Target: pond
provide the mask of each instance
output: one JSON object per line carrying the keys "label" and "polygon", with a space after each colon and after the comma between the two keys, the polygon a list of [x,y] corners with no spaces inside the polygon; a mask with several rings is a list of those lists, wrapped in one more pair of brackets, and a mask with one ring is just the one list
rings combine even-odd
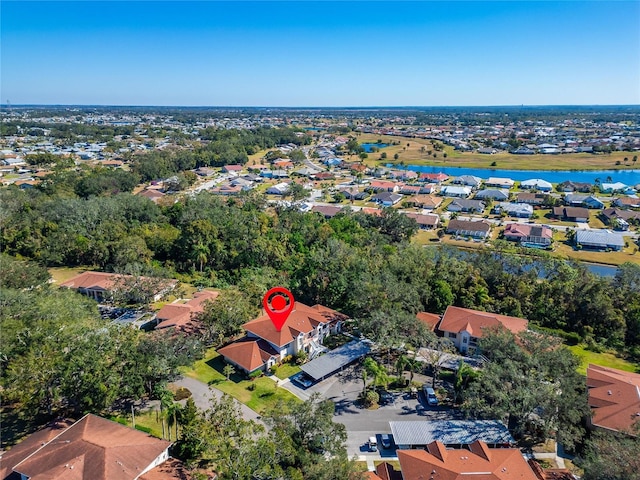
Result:
{"label": "pond", "polygon": [[[640,169],[636,170],[603,170],[579,171],[514,170],[484,169],[457,167],[423,166],[410,165],[404,168],[421,173],[444,173],[450,176],[472,175],[484,179],[492,177],[510,178],[517,181],[539,178],[555,184],[567,181],[595,183],[597,178],[602,182],[621,182],[629,186],[633,186],[640,183]],[[402,167],[392,164],[386,164],[391,168],[402,168]]]}
{"label": "pond", "polygon": [[371,153],[373,150],[373,148],[381,149],[386,147],[390,145],[389,144],[381,143],[363,143],[361,145],[366,153]]}

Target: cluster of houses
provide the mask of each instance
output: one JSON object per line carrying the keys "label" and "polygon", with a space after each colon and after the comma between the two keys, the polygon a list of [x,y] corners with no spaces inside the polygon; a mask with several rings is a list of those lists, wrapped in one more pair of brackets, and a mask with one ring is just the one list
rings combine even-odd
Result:
{"label": "cluster of houses", "polygon": [[456,115],[450,115],[447,122],[443,118],[440,125],[428,127],[411,125],[411,118],[385,119],[384,126],[378,126],[379,119],[373,119],[358,126],[357,131],[371,134],[432,139],[454,147],[458,151],[473,152],[483,155],[492,155],[504,152],[521,155],[544,154],[550,155],[584,153],[593,153],[599,151],[640,151],[640,131],[636,125],[631,125],[624,122],[597,122],[590,119],[577,119],[542,122],[525,121],[497,123],[489,125],[479,119],[479,123],[462,126],[456,123]]}
{"label": "cluster of houses", "polygon": [[[87,415],[75,423],[53,424],[31,436],[3,455],[0,479],[17,474],[25,478],[59,478],[77,468],[74,478],[102,478],[163,480],[184,471],[181,463],[168,457],[169,442],[153,438],[143,433],[93,415]],[[543,468],[535,461],[525,459],[504,425],[496,421],[390,421],[399,467],[383,461],[367,474],[370,480],[419,480],[427,472],[431,478],[460,478],[464,475],[478,475],[499,480],[517,478],[525,480],[575,479],[568,470]],[[225,360],[247,374],[262,372],[290,357],[303,354],[310,361],[302,367],[304,374],[313,382],[321,381],[371,351],[366,341],[356,340],[328,353],[323,344],[326,337],[340,331],[349,317],[322,305],[309,306],[298,302],[279,331],[265,314],[243,324],[244,336],[217,350]],[[590,364],[587,373],[588,402],[592,410],[591,427],[631,434],[634,423],[640,420],[640,375]],[[449,306],[442,315],[420,312],[416,317],[438,335],[450,340],[461,354],[471,356],[479,354],[478,343],[489,329],[504,328],[516,334],[528,330],[527,319],[453,306]],[[174,328],[179,330],[198,322],[198,315],[207,301],[215,301],[218,292],[204,290],[195,294],[190,301],[166,304],[156,315],[156,328]],[[115,275],[86,272],[62,284],[98,300],[108,298],[109,289],[118,284]]]}

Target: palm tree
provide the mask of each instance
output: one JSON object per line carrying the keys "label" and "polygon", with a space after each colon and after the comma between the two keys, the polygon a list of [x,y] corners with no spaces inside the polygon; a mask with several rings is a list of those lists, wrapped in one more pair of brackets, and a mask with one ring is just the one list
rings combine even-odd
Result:
{"label": "palm tree", "polygon": [[194,246],[194,251],[196,258],[200,265],[200,272],[204,271],[203,270],[203,266],[208,260],[208,256],[210,251],[207,245],[203,243],[199,243]]}

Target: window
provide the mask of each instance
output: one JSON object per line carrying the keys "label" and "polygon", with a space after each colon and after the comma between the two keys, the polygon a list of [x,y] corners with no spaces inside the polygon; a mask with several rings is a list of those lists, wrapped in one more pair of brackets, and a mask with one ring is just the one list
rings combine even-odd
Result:
{"label": "window", "polygon": [[465,345],[468,341],[468,338],[467,337],[463,337],[463,342]]}

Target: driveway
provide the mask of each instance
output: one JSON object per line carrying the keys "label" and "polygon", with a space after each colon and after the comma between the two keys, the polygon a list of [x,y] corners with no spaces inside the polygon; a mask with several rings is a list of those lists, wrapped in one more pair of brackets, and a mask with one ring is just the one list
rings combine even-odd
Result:
{"label": "driveway", "polygon": [[[204,411],[210,407],[210,402],[213,397],[218,399],[222,397],[223,392],[198,380],[188,377],[182,377],[173,383],[174,386],[186,388],[191,391],[195,405],[200,409]],[[261,424],[263,423],[259,414],[235,399],[233,399],[234,403],[238,405],[243,418],[246,420],[253,420]]]}

